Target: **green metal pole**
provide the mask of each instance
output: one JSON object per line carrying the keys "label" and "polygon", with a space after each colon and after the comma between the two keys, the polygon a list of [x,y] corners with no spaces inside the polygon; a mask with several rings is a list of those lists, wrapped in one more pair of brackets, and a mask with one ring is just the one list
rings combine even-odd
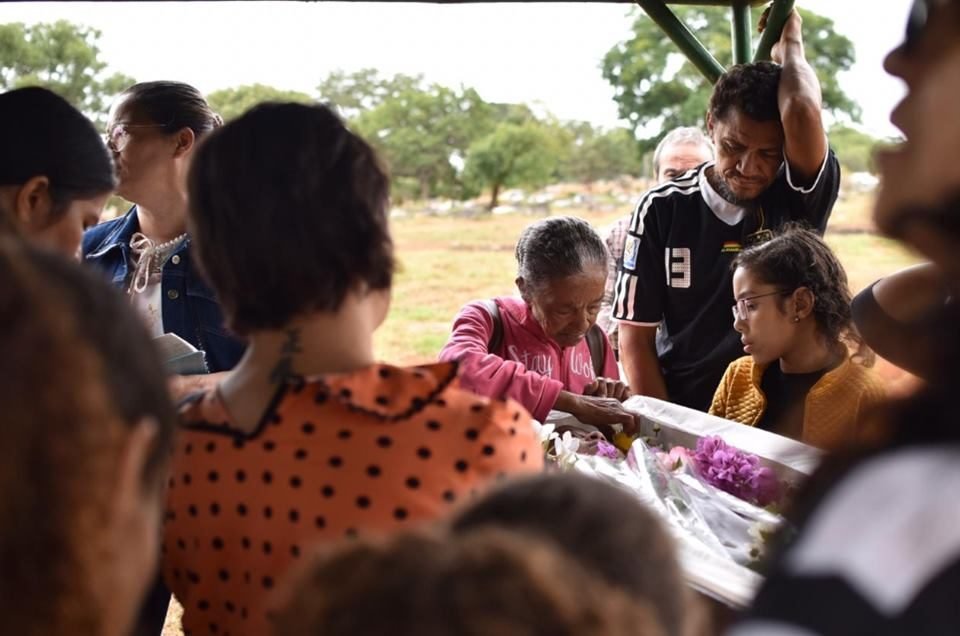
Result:
{"label": "green metal pole", "polygon": [[774,0],[768,18],[766,26],[762,34],[754,56],[754,61],[769,61],[772,47],[780,38],[785,23],[787,18],[794,7],[795,0]]}
{"label": "green metal pole", "polygon": [[637,2],[653,21],[661,28],[696,67],[711,83],[715,83],[725,69],[705,48],[702,44],[665,4],[663,0],[637,0]]}
{"label": "green metal pole", "polygon": [[740,64],[749,62],[751,58],[752,45],[751,36],[752,27],[751,22],[751,14],[750,5],[746,2],[732,5],[732,30],[731,34],[733,46],[733,60],[734,64]]}

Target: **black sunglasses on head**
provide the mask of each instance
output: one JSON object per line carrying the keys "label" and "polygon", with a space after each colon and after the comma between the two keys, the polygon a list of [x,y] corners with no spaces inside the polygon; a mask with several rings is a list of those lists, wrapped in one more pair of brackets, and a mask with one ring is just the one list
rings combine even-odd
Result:
{"label": "black sunglasses on head", "polygon": [[908,15],[903,46],[904,50],[908,52],[914,49],[928,23],[931,14],[936,7],[945,5],[956,0],[914,0]]}
{"label": "black sunglasses on head", "polygon": [[913,49],[923,30],[926,25],[929,14],[929,7],[928,0],[915,0],[912,5],[907,18],[903,47],[906,51]]}

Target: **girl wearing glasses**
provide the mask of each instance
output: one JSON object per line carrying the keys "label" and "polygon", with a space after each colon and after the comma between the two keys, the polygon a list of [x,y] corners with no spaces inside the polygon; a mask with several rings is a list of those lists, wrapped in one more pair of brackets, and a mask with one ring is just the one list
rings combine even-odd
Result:
{"label": "girl wearing glasses", "polygon": [[216,373],[232,369],[243,352],[243,345],[224,328],[222,314],[211,289],[200,279],[189,250],[191,240],[187,230],[186,172],[199,140],[222,124],[221,118],[213,112],[197,89],[179,82],[158,81],[136,84],[122,94],[112,110],[108,127],[108,146],[114,156],[118,181],[117,193],[135,204],[124,216],[91,229],[83,238],[83,254],[86,260],[105,271],[116,285],[124,289],[145,318],[152,335],[174,333],[204,352],[211,376],[189,376],[175,378],[174,393],[180,395],[202,388],[217,380]]}
{"label": "girl wearing glasses", "polygon": [[836,448],[863,435],[860,422],[867,408],[883,398],[883,387],[871,368],[873,354],[864,346],[851,321],[850,298],[845,271],[828,246],[813,232],[793,226],[767,243],[743,251],[734,262],[733,288],[736,302],[733,307],[734,329],[740,334],[745,356],[732,362],[721,380],[709,413],[761,428],[822,448]]}
{"label": "girl wearing glasses", "polygon": [[48,90],[36,86],[5,92],[0,97],[0,233],[22,236],[37,244],[71,256],[77,255],[84,229],[97,223],[102,210],[115,185],[112,161],[93,124],[65,100]]}

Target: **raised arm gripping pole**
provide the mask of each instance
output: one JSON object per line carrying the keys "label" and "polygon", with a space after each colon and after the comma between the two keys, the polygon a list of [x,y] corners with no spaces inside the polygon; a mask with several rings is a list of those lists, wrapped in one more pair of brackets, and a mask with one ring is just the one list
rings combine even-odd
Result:
{"label": "raised arm gripping pole", "polygon": [[754,61],[769,61],[772,47],[780,38],[785,22],[793,9],[795,4],[795,0],[774,0],[768,18],[766,26],[762,34],[754,56]]}

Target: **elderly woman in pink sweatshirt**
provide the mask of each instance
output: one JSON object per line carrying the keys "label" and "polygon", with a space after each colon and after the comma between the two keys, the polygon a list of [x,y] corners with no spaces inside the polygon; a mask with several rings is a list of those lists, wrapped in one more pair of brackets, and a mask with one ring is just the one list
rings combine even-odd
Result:
{"label": "elderly woman in pink sweatshirt", "polygon": [[552,217],[530,225],[523,231],[516,248],[518,271],[516,282],[521,297],[502,297],[469,303],[456,315],[450,339],[439,355],[442,361],[459,360],[461,364],[461,386],[488,397],[510,397],[524,405],[541,422],[552,409],[568,412],[608,433],[610,425],[619,424],[629,433],[637,426],[636,416],[623,408],[621,402],[630,395],[629,388],[620,381],[616,359],[605,333],[595,323],[603,297],[608,254],[602,238],[584,221],[571,217]]}

